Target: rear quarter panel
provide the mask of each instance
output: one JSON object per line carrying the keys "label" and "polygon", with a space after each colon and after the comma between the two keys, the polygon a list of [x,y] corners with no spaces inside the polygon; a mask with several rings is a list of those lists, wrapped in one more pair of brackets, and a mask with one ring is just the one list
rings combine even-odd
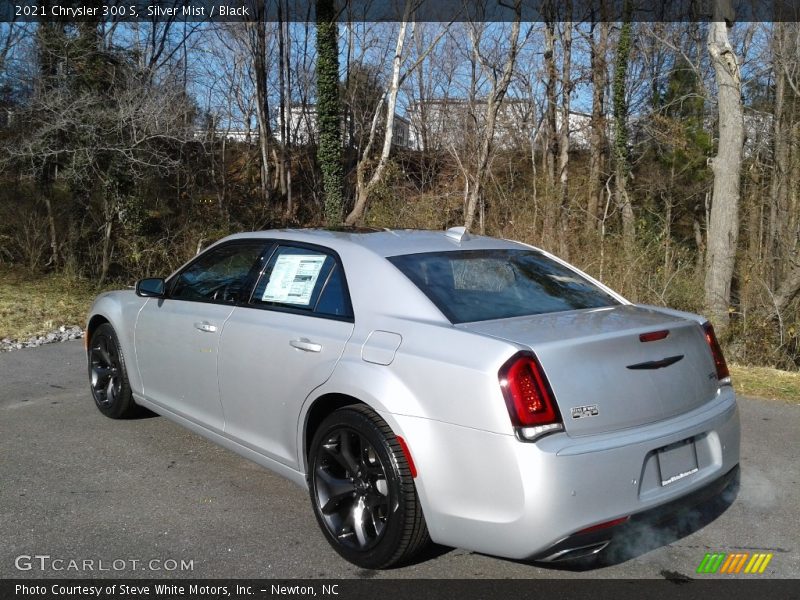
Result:
{"label": "rear quarter panel", "polygon": [[[391,364],[381,365],[364,361],[362,357],[363,346],[374,327],[357,326],[332,376],[306,400],[298,421],[299,451],[304,449],[306,414],[316,400],[328,394],[344,394],[362,401],[380,413],[428,419],[451,424],[455,426],[513,436],[513,431],[497,376],[500,366],[519,349],[510,343],[454,329],[450,326],[393,319],[383,319],[374,328],[399,333],[402,341]],[[305,465],[305,456],[299,456],[300,464]],[[410,446],[414,445],[414,439],[406,439]],[[404,435],[404,431],[394,431],[399,435]]]}

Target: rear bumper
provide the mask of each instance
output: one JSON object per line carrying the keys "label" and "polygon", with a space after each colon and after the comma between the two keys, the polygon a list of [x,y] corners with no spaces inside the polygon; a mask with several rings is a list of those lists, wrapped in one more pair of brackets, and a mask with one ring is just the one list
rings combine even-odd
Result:
{"label": "rear bumper", "polygon": [[588,532],[579,532],[568,536],[553,546],[530,558],[534,560],[544,562],[554,562],[587,556],[601,552],[617,535],[624,536],[640,523],[651,525],[659,525],[672,520],[673,515],[705,504],[712,501],[726,489],[739,479],[739,465],[705,486],[678,499],[634,515],[630,521],[616,526]]}
{"label": "rear bumper", "polygon": [[[569,547],[563,544],[581,530],[621,517],[637,514],[687,497],[717,481],[734,469],[739,461],[739,418],[733,391],[726,386],[713,401],[689,413],[662,422],[614,433],[572,438],[563,433],[548,436],[535,443],[520,442],[512,435],[501,435],[418,418],[387,414],[383,417],[408,442],[419,473],[416,483],[431,536],[438,543],[516,559],[547,559]],[[661,485],[656,450],[688,438],[695,441],[698,471],[666,485]],[[603,542],[602,536],[590,536],[585,546]]]}

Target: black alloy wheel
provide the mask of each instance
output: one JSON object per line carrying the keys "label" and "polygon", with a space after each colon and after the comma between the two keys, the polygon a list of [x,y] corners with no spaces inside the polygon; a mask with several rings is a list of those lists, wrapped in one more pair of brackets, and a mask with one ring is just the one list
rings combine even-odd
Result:
{"label": "black alloy wheel", "polygon": [[365,568],[384,568],[407,561],[430,541],[409,465],[397,439],[383,419],[364,405],[354,405],[335,411],[320,425],[312,442],[309,458],[309,488],[315,515],[328,540],[337,552],[352,563]]}
{"label": "black alloy wheel", "polygon": [[124,358],[121,352],[116,334],[111,324],[106,323],[99,326],[94,332],[89,341],[88,360],[88,368],[92,395],[99,410],[108,417],[117,419],[134,416],[137,407],[133,400],[127,374]]}

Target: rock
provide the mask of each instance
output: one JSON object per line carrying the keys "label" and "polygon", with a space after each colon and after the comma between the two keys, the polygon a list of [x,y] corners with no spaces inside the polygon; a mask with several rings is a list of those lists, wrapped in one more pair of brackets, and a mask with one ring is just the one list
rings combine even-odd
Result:
{"label": "rock", "polygon": [[78,325],[63,325],[55,329],[42,335],[34,336],[21,340],[13,339],[8,337],[0,339],[0,352],[12,351],[27,348],[32,348],[51,343],[70,341],[84,338],[84,331],[82,327]]}

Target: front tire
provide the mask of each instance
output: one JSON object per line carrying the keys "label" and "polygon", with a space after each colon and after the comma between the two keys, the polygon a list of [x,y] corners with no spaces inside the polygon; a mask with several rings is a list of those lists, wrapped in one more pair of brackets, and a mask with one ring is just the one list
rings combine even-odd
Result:
{"label": "front tire", "polygon": [[90,339],[88,354],[88,368],[91,392],[97,407],[103,414],[112,419],[121,419],[133,417],[138,413],[138,407],[133,400],[124,358],[115,331],[109,323],[104,323],[97,328]]}
{"label": "front tire", "polygon": [[309,454],[309,490],[314,513],[327,540],[343,558],[363,568],[380,569],[407,562],[429,543],[429,537],[409,465],[396,436],[383,419],[365,405],[354,405],[337,410],[323,421],[313,438]]}

